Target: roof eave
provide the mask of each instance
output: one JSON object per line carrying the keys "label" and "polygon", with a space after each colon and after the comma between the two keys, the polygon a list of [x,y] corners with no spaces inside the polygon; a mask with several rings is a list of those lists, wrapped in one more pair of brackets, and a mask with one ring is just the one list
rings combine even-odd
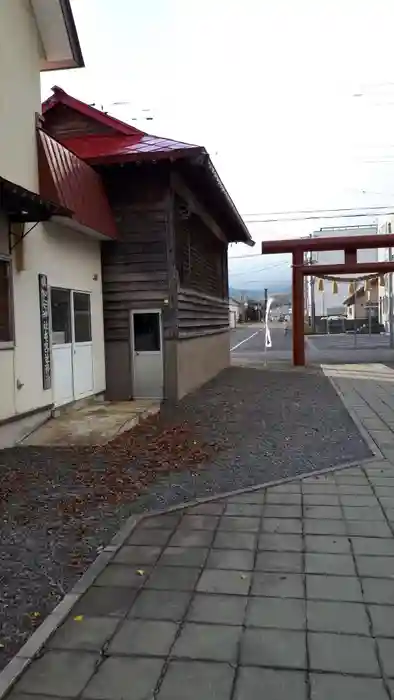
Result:
{"label": "roof eave", "polygon": [[49,7],[44,0],[31,0],[36,24],[41,40],[44,57],[41,61],[41,71],[48,71],[81,68],[85,65],[71,7],[70,0],[53,0]]}
{"label": "roof eave", "polygon": [[211,160],[208,154],[205,159],[205,166],[226,200],[227,204],[231,210],[234,221],[240,229],[240,237],[236,239],[231,240],[231,242],[238,242],[243,243],[253,248],[255,244],[247,227],[236,207],[234,202],[224,185]]}
{"label": "roof eave", "polygon": [[160,160],[176,161],[180,159],[194,157],[201,154],[201,147],[194,147],[192,148],[174,149],[173,151],[141,152],[126,154],[117,154],[84,158],[85,161],[92,165],[107,165],[146,162],[154,162]]}

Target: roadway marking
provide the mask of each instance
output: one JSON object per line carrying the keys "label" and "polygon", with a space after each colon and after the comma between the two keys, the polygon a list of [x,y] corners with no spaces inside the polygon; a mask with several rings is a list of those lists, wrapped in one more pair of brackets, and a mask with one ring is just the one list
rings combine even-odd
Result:
{"label": "roadway marking", "polygon": [[258,330],[250,336],[240,342],[234,346],[230,348],[230,352],[236,349],[244,343],[248,341],[254,337],[258,334],[262,332],[261,330]]}

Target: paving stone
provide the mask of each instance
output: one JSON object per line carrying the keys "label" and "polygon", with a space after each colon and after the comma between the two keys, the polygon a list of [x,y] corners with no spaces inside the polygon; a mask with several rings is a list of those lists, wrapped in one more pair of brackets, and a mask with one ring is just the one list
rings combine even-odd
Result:
{"label": "paving stone", "polygon": [[394,507],[394,497],[385,497],[381,496],[380,498],[379,496],[379,501],[383,508],[388,508],[393,509]]}
{"label": "paving stone", "polygon": [[304,632],[279,629],[246,628],[241,641],[241,648],[240,657],[242,665],[263,666],[267,666],[304,669],[306,666],[306,636]]}
{"label": "paving stone", "polygon": [[391,509],[384,508],[385,515],[390,522],[391,526],[393,526],[394,524],[394,509],[390,508]]}
{"label": "paving stone", "polygon": [[178,625],[171,621],[145,620],[136,619],[124,621],[109,645],[108,654],[113,655],[165,656],[168,654],[175,638],[178,629]]}
{"label": "paving stone", "polygon": [[289,518],[296,519],[301,517],[301,505],[281,505],[266,505],[264,509],[264,518]]}
{"label": "paving stone", "polygon": [[179,637],[177,640],[171,653],[173,657],[184,658],[219,661],[234,663],[237,657],[237,649],[242,630],[242,626],[236,626],[194,623],[190,622],[185,624]]}
{"label": "paving stone", "polygon": [[113,563],[130,565],[134,565],[138,567],[149,564],[155,564],[162,550],[161,547],[147,546],[124,546],[118,551],[113,560]]}
{"label": "paving stone", "polygon": [[389,539],[369,537],[368,538],[358,537],[352,537],[351,539],[354,551],[356,555],[381,556],[390,556],[394,557],[394,539]]}
{"label": "paving stone", "polygon": [[390,556],[389,557],[381,556],[356,556],[356,560],[360,577],[361,576],[384,578],[394,578],[394,557]]}
{"label": "paving stone", "polygon": [[350,554],[351,552],[349,538],[340,536],[310,535],[305,535],[305,547],[307,552],[342,554]]}
{"label": "paving stone", "polygon": [[15,693],[27,693],[58,696],[65,698],[73,698],[78,696],[94,673],[96,664],[99,659],[98,654],[78,651],[48,651],[40,658],[34,661],[23,674],[15,687]]}
{"label": "paving stone", "polygon": [[357,476],[349,475],[348,476],[344,470],[341,474],[339,471],[336,475],[336,483],[339,485],[343,484],[356,485],[368,485],[368,479],[365,477],[360,470],[360,474]]}
{"label": "paving stone", "polygon": [[249,667],[241,667],[238,676],[236,684],[234,700],[263,700],[264,696],[269,700],[307,700],[307,688],[305,674],[300,671],[295,671],[277,670]]}
{"label": "paving stone", "polygon": [[370,485],[358,485],[340,484],[338,487],[338,492],[340,496],[345,495],[360,495],[369,496],[373,495],[373,491]]}
{"label": "paving stone", "polygon": [[173,660],[170,663],[156,700],[230,700],[235,670],[228,663],[208,663]]}
{"label": "paving stone", "polygon": [[374,578],[363,578],[362,583],[364,598],[365,602],[373,604],[381,604],[394,605],[394,580]]}
{"label": "paving stone", "polygon": [[370,638],[353,635],[337,634],[331,634],[312,632],[308,634],[308,641],[311,670],[326,671],[337,673],[343,673],[360,675],[375,676],[380,675],[378,663],[375,652],[374,641]]}
{"label": "paving stone", "polygon": [[128,615],[129,618],[140,618],[158,620],[171,620],[177,622],[182,621],[192,596],[191,592],[159,590],[142,590],[138,596]]}
{"label": "paving stone", "polygon": [[299,552],[302,551],[302,538],[300,535],[292,534],[264,533],[259,536],[258,545],[258,550],[287,551],[295,551]]}
{"label": "paving stone", "polygon": [[200,569],[196,568],[178,567],[167,567],[163,566],[155,569],[146,583],[145,587],[148,588],[166,590],[175,590],[184,591],[193,590],[200,575]]}
{"label": "paving stone", "polygon": [[385,637],[385,636],[392,637],[394,636],[394,606],[376,605],[369,605],[369,610],[372,620],[373,632],[374,636],[378,636]]}
{"label": "paving stone", "polygon": [[258,573],[254,573],[252,584],[251,595],[258,596],[268,596],[286,598],[304,598],[304,588],[302,575],[289,573]]}
{"label": "paving stone", "polygon": [[141,587],[149,574],[150,570],[147,568],[143,568],[144,574],[137,573],[138,570],[136,566],[129,566],[118,564],[109,564],[95,581],[95,586],[100,587],[100,586],[111,587],[115,586],[126,587],[137,589]]}
{"label": "paving stone", "polygon": [[243,549],[254,550],[256,546],[257,538],[256,534],[251,533],[239,532],[232,533],[223,531],[221,532],[217,532],[212,547],[221,549],[225,548],[234,549]]}
{"label": "paving stone", "polygon": [[318,494],[322,495],[329,494],[334,494],[334,495],[338,493],[338,486],[334,483],[328,483],[324,484],[320,483],[313,483],[310,482],[306,483],[302,483],[302,490],[303,494]]}
{"label": "paving stone", "polygon": [[311,694],[311,700],[388,700],[383,683],[380,679],[368,678],[362,678],[349,676],[330,674],[310,674]]}
{"label": "paving stone", "polygon": [[343,509],[345,518],[348,520],[355,520],[374,521],[378,522],[380,521],[384,521],[384,516],[382,510],[378,507],[370,507],[344,506]]}
{"label": "paving stone", "polygon": [[248,604],[245,625],[252,627],[261,627],[302,630],[306,627],[305,601],[301,599],[261,597],[251,597]]}
{"label": "paving stone", "polygon": [[319,505],[326,506],[335,506],[339,507],[340,504],[338,495],[334,494],[310,494],[306,493],[303,497],[304,506],[315,506]]}
{"label": "paving stone", "polygon": [[266,532],[288,534],[302,534],[302,519],[295,519],[285,518],[281,519],[277,518],[266,518],[264,517],[262,521],[262,531]]}
{"label": "paving stone", "polygon": [[189,610],[187,617],[188,621],[233,625],[242,625],[244,620],[247,601],[247,596],[229,595],[223,595],[217,594],[213,595],[205,594],[196,594]]}
{"label": "paving stone", "polygon": [[143,519],[138,525],[138,529],[166,529],[173,530],[179,523],[181,516],[180,512],[173,514],[167,514],[149,517]]}
{"label": "paving stone", "polygon": [[82,696],[91,700],[124,700],[128,698],[135,700],[146,700],[153,697],[153,693],[163,668],[164,660],[157,658],[149,658],[111,657],[106,659],[88,685]]}
{"label": "paving stone", "polygon": [[241,494],[235,495],[228,499],[228,503],[245,503],[261,505],[265,502],[265,490],[261,490],[259,491],[252,491],[248,493]]}
{"label": "paving stone", "polygon": [[230,569],[246,571],[248,570],[252,570],[254,565],[254,552],[248,550],[216,549],[212,549],[208,558],[206,565],[208,569]]}
{"label": "paving stone", "polygon": [[92,586],[73,608],[74,615],[80,615],[96,617],[101,616],[108,617],[112,616],[118,618],[125,617],[132,605],[138,592],[137,589],[124,588],[118,587],[98,587]]}
{"label": "paving stone", "polygon": [[252,517],[248,517],[226,516],[222,516],[219,526],[219,531],[244,532],[258,532],[260,525],[260,518]]}
{"label": "paving stone", "polygon": [[177,529],[169,542],[169,546],[176,546],[185,548],[194,547],[204,548],[210,546],[212,542],[214,534],[214,530],[200,530],[192,531]]}
{"label": "paving stone", "polygon": [[392,638],[390,639],[378,639],[377,641],[379,649],[380,657],[382,661],[384,671],[389,677],[394,678],[394,639]]}
{"label": "paving stone", "polygon": [[157,529],[141,529],[137,528],[127,540],[127,544],[131,545],[158,546],[165,545],[168,541],[171,535],[171,530]]}
{"label": "paving stone", "polygon": [[321,535],[331,535],[342,536],[346,535],[346,525],[345,521],[339,520],[318,520],[313,518],[304,520],[304,530],[306,534]]}
{"label": "paving stone", "polygon": [[304,509],[304,517],[308,519],[308,518],[321,519],[328,519],[341,520],[342,516],[342,512],[340,507],[332,506],[309,506],[307,505]]}
{"label": "paving stone", "polygon": [[194,514],[213,515],[221,515],[224,510],[226,506],[226,501],[217,501],[209,503],[201,504],[187,509],[187,514],[194,515]]}
{"label": "paving stone", "polygon": [[58,630],[49,642],[48,647],[55,649],[95,651],[100,651],[107,641],[113,634],[120,621],[113,617],[91,617],[85,619],[81,622],[76,621],[73,616],[68,619]]}
{"label": "paving stone", "polygon": [[310,552],[305,554],[305,569],[308,574],[314,574],[327,573],[331,575],[345,575],[349,576],[356,575],[356,572],[352,556],[347,554],[314,553]]}
{"label": "paving stone", "polygon": [[175,566],[190,567],[202,567],[207,559],[208,552],[208,548],[201,548],[193,547],[189,548],[183,547],[167,547],[163,552],[158,563],[158,566]]}
{"label": "paving stone", "polygon": [[364,605],[355,603],[307,600],[307,625],[309,630],[316,631],[339,633],[369,635],[369,624]]}
{"label": "paving stone", "polygon": [[347,529],[350,536],[359,536],[379,538],[392,538],[393,536],[386,522],[383,521],[377,522],[378,521],[370,522],[347,520]]}
{"label": "paving stone", "polygon": [[301,481],[290,481],[289,482],[281,484],[277,486],[270,487],[267,491],[267,493],[301,493]]}
{"label": "paving stone", "polygon": [[255,567],[256,571],[283,571],[299,573],[302,572],[303,567],[302,554],[298,552],[284,552],[260,551],[257,556]]}
{"label": "paving stone", "polygon": [[226,516],[234,516],[257,517],[261,517],[263,510],[263,506],[261,505],[245,503],[230,503],[226,506],[225,513]]}
{"label": "paving stone", "polygon": [[328,474],[316,475],[312,474],[312,475],[304,477],[302,481],[304,485],[305,484],[320,485],[335,484],[335,475],[331,473],[326,473]]}
{"label": "paving stone", "polygon": [[356,495],[341,495],[341,501],[342,505],[352,507],[352,506],[363,507],[378,507],[378,502],[375,496],[363,495],[358,494]]}
{"label": "paving stone", "polygon": [[306,579],[307,595],[308,599],[332,600],[348,602],[362,602],[362,596],[360,583],[356,577],[336,576],[328,576],[307,574]]}
{"label": "paving stone", "polygon": [[273,504],[294,505],[301,506],[301,493],[277,493],[279,492],[267,491],[266,502],[269,505]]}
{"label": "paving stone", "polygon": [[215,530],[220,520],[219,516],[204,514],[186,514],[182,519],[178,530]]}
{"label": "paving stone", "polygon": [[242,571],[206,569],[203,572],[197,586],[197,591],[200,592],[212,593],[233,594],[246,596],[249,591],[251,579],[251,573]]}
{"label": "paving stone", "polygon": [[394,487],[390,488],[391,487],[382,487],[376,486],[375,489],[376,496],[380,499],[385,498],[394,499]]}

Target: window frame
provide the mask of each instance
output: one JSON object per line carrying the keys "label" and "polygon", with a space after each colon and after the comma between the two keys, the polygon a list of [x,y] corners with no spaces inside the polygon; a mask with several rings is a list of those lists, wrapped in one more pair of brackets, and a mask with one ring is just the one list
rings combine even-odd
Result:
{"label": "window frame", "polygon": [[15,334],[14,311],[13,277],[12,263],[12,259],[10,255],[2,254],[0,252],[0,262],[6,263],[8,270],[9,287],[8,290],[9,318],[9,331],[11,338],[9,341],[4,341],[0,340],[0,351],[3,350],[14,349],[15,345]]}

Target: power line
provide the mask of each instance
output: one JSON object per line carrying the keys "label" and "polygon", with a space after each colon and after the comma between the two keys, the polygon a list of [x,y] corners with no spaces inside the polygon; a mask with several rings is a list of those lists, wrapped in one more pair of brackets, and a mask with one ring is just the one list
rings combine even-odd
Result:
{"label": "power line", "polygon": [[[251,221],[244,222],[248,225],[260,223],[270,223],[279,222],[284,223],[292,221],[320,220],[331,219],[349,218],[372,217],[374,214],[372,211],[368,213],[335,214],[312,216],[297,216],[285,218],[270,218],[258,219]],[[375,212],[375,215],[382,215],[382,216],[394,214],[393,210],[385,211]]]}
{"label": "power line", "polygon": [[312,209],[302,210],[286,210],[270,212],[260,212],[249,214],[243,215],[243,218],[251,217],[256,216],[270,216],[293,215],[306,214],[306,215],[326,212],[330,213],[335,212],[347,212],[373,210],[377,210],[390,208],[393,205],[381,206],[373,206],[369,207],[365,206],[353,207],[329,208]]}
{"label": "power line", "polygon": [[284,262],[279,264],[273,265],[267,265],[264,267],[256,269],[251,269],[243,271],[236,272],[232,272],[228,273],[232,276],[247,275],[263,272],[265,272],[273,269],[277,269],[279,267],[290,267],[291,265],[290,259],[289,262]]}

